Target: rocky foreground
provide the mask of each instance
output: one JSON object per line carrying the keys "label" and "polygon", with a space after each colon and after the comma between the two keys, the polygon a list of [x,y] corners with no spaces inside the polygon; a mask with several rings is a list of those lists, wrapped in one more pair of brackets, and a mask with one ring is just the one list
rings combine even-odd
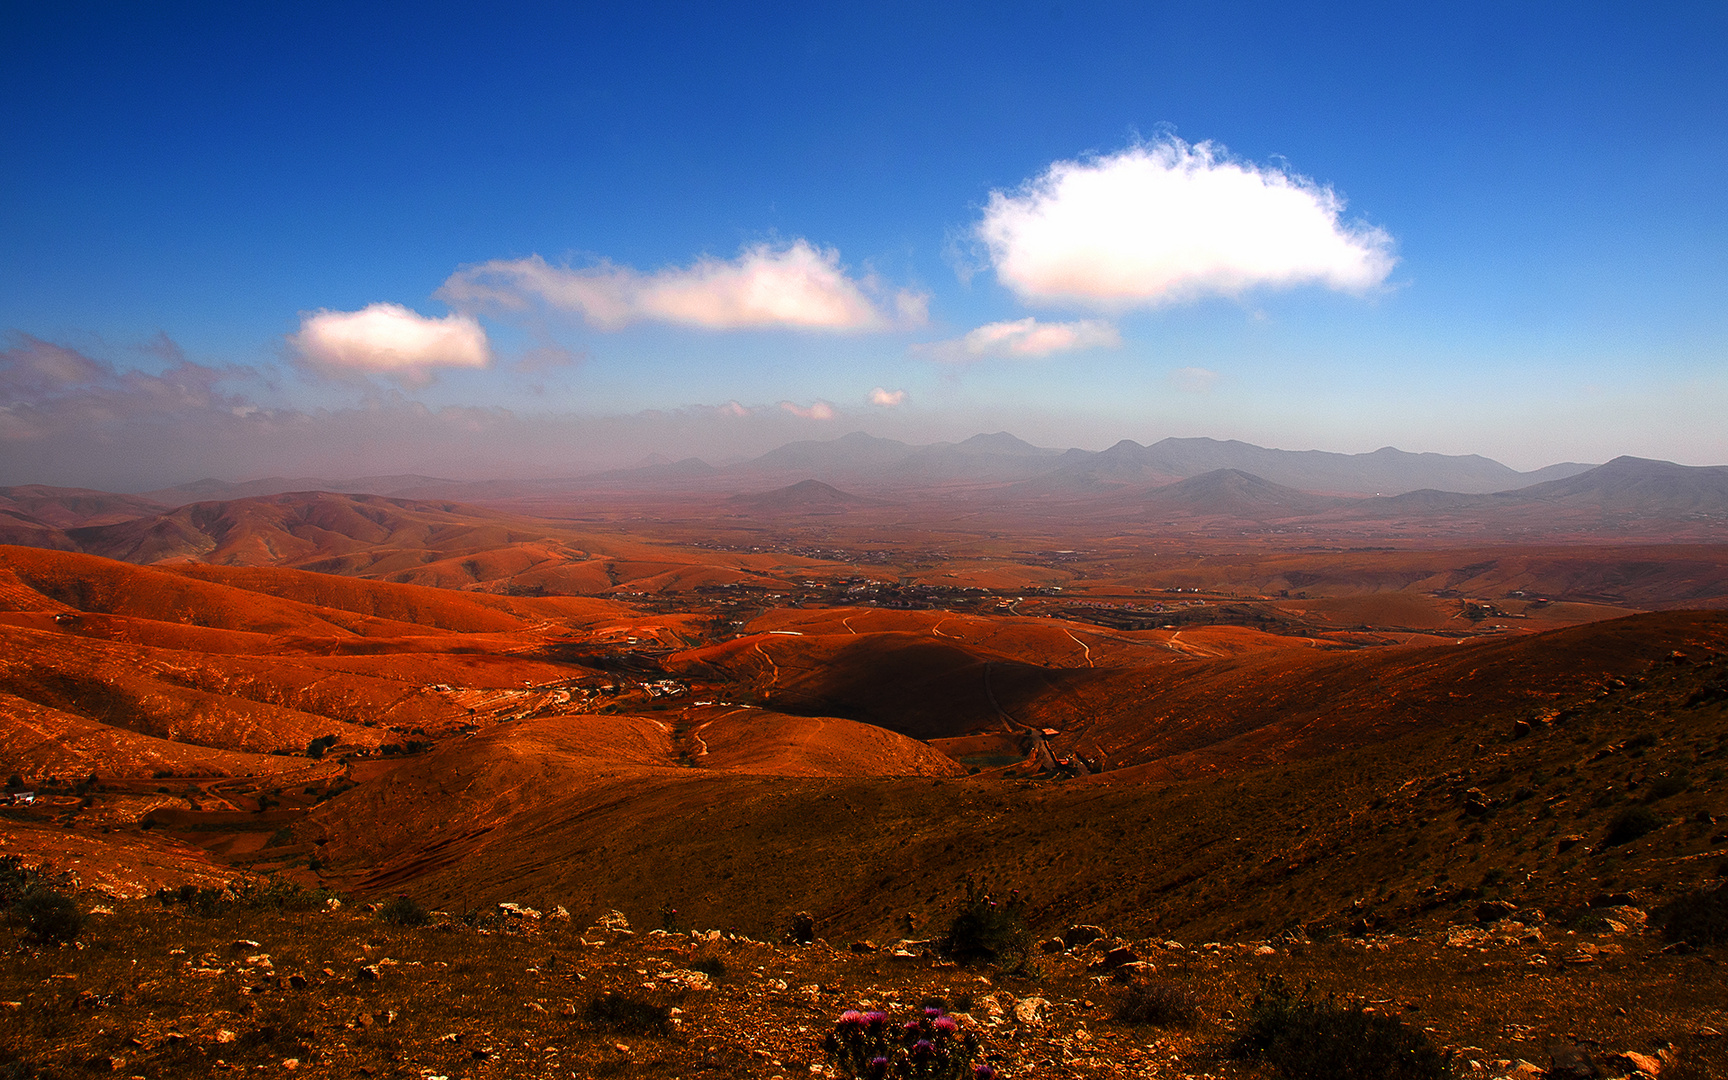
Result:
{"label": "rocky foreground", "polygon": [[[1005,1077],[1272,1077],[1269,1065],[1229,1059],[1229,1044],[1255,994],[1273,977],[1397,1017],[1447,1052],[1461,1077],[1728,1076],[1728,986],[1719,949],[1677,948],[1649,930],[1634,897],[1610,897],[1572,930],[1542,922],[1539,913],[1484,908],[1477,923],[1399,934],[1238,942],[1123,941],[1096,927],[1073,927],[1040,945],[1023,971],[956,966],[923,942],[767,943],[720,931],[635,931],[615,912],[582,929],[558,909],[548,914],[513,905],[409,928],[339,902],[299,913],[133,900],[99,904],[73,945],[47,945],[20,938],[0,972],[0,1075],[54,1077],[100,1074],[161,1078],[233,1074],[398,1077],[834,1077],[820,1044],[844,1009],[879,1009],[896,1016],[937,1000],[980,1040],[979,1058]],[[1131,987],[1159,987],[1180,1006],[1159,1025],[1121,1018]]]}

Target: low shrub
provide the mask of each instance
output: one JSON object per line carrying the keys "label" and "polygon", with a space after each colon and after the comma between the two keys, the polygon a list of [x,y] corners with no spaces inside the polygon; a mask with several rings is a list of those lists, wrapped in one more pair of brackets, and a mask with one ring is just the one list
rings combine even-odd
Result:
{"label": "low shrub", "polygon": [[290,880],[272,876],[261,884],[253,882],[231,883],[224,887],[201,887],[185,883],[177,889],[161,888],[154,896],[166,908],[179,903],[191,913],[208,918],[234,911],[308,911],[324,908],[330,899],[338,897],[336,893],[323,889],[308,889]]}
{"label": "low shrub", "polygon": [[1410,1027],[1397,1018],[1367,1011],[1360,1003],[1340,1004],[1329,997],[1323,1001],[1293,994],[1280,977],[1265,979],[1231,1048],[1233,1058],[1264,1060],[1288,1080],[1449,1080],[1454,1074],[1447,1055],[1434,1046],[1422,1032]]}
{"label": "low shrub", "polygon": [[79,911],[72,898],[54,889],[44,886],[36,886],[25,892],[13,906],[14,915],[24,924],[27,936],[36,941],[49,944],[65,944],[75,940],[83,928],[87,917]]}
{"label": "low shrub", "polygon": [[1652,911],[1651,920],[1669,941],[1684,941],[1693,946],[1728,944],[1728,887],[1720,884],[1690,891]]}
{"label": "low shrub", "polygon": [[1200,1017],[1198,997],[1190,990],[1168,982],[1132,983],[1115,1005],[1114,1016],[1116,1021],[1129,1024],[1163,1027],[1192,1027]]}
{"label": "low shrub", "polygon": [[1684,771],[1678,771],[1659,776],[1650,781],[1646,787],[1644,799],[1648,802],[1654,802],[1680,794],[1690,789],[1691,785],[1690,775]]}
{"label": "low shrub", "polygon": [[713,981],[719,981],[725,978],[729,972],[727,966],[721,958],[714,956],[703,956],[691,962],[688,969],[708,975]]}
{"label": "low shrub", "polygon": [[961,1029],[957,1021],[932,1004],[904,1022],[892,1020],[885,1012],[848,1010],[839,1017],[823,1044],[829,1063],[841,1076],[854,1080],[995,1080],[997,1074],[990,1066],[975,1062],[979,1048],[975,1034]]}
{"label": "low shrub", "polygon": [[584,1008],[583,1019],[589,1027],[618,1033],[663,1036],[670,1032],[670,1008],[636,996],[613,992],[609,992],[590,1001]]}
{"label": "low shrub", "polygon": [[427,925],[433,920],[429,911],[408,895],[399,895],[385,904],[378,914],[380,920],[391,925],[402,927],[419,927]]}
{"label": "low shrub", "polygon": [[1657,830],[1664,824],[1664,819],[1645,806],[1639,805],[1629,808],[1616,815],[1610,822],[1603,842],[1603,846],[1615,846],[1630,842]]}
{"label": "low shrub", "polygon": [[1029,953],[1032,939],[1023,917],[1023,903],[1017,891],[1011,892],[1006,900],[999,901],[973,877],[965,880],[966,894],[940,942],[941,952],[962,965],[980,962],[992,963],[1002,967],[1023,966]]}

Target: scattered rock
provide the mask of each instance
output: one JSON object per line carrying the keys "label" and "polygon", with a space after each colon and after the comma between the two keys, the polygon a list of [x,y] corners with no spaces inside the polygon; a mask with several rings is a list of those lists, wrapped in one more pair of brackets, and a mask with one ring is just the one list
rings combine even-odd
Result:
{"label": "scattered rock", "polygon": [[256,950],[261,947],[260,942],[247,939],[237,939],[230,944],[230,951],[237,952]]}
{"label": "scattered rock", "polygon": [[218,1029],[214,1035],[214,1042],[218,1044],[228,1044],[237,1041],[237,1034],[231,1030],[223,1029]]}
{"label": "scattered rock", "polygon": [[1601,1074],[1588,1054],[1579,1046],[1569,1043],[1555,1043],[1550,1048],[1550,1065],[1546,1074],[1547,1080],[1595,1080]]}
{"label": "scattered rock", "polygon": [[1556,853],[1563,853],[1582,843],[1587,839],[1581,835],[1569,835],[1558,838],[1556,842]]}
{"label": "scattered rock", "polygon": [[1048,954],[1054,954],[1063,952],[1067,947],[1063,938],[1059,937],[1055,937],[1041,941],[1039,947],[1041,952]]}
{"label": "scattered rock", "polygon": [[850,950],[855,953],[875,953],[878,949],[878,945],[867,939],[851,942]]}
{"label": "scattered rock", "polygon": [[1603,1064],[1623,1074],[1631,1073],[1654,1077],[1659,1075],[1662,1069],[1662,1062],[1656,1057],[1633,1051],[1623,1051],[1619,1053],[1604,1055]]}
{"label": "scattered rock", "polygon": [[1071,948],[1092,943],[1108,936],[1107,931],[1103,928],[1095,925],[1085,924],[1069,926],[1060,937],[1066,948]]}
{"label": "scattered rock", "polygon": [[1104,970],[1111,970],[1140,959],[1132,948],[1127,946],[1121,946],[1109,950],[1093,967]]}
{"label": "scattered rock", "polygon": [[1022,998],[1013,1005],[1014,1017],[1019,1024],[1030,1026],[1040,1026],[1047,1022],[1046,1011],[1050,1004],[1049,1000],[1039,997],[1034,996]]}
{"label": "scattered rock", "polygon": [[559,905],[555,906],[549,917],[555,920],[568,922],[571,918],[571,914],[565,907]]}
{"label": "scattered rock", "polygon": [[525,1007],[528,1011],[544,1015],[548,1012],[545,1008],[536,1002],[525,1002]]}
{"label": "scattered rock", "polygon": [[657,980],[672,987],[689,991],[704,991],[713,989],[712,980],[705,972],[692,970],[671,970],[661,972],[656,976]]}
{"label": "scattered rock", "polygon": [[1634,903],[1633,897],[1626,893],[1613,893],[1603,892],[1592,896],[1588,905],[1593,908],[1626,907],[1632,907]]}
{"label": "scattered rock", "polygon": [[1489,900],[1480,904],[1475,911],[1476,920],[1480,923],[1485,925],[1494,923],[1509,917],[1518,911],[1517,905],[1505,900]]}
{"label": "scattered rock", "polygon": [[381,972],[378,965],[361,965],[358,970],[356,976],[357,981],[366,982],[375,982],[379,980],[381,976]]}
{"label": "scattered rock", "polygon": [[340,910],[343,905],[339,899],[331,897],[326,899],[325,906],[326,910],[332,912]]}
{"label": "scattered rock", "polygon": [[599,917],[590,929],[617,932],[627,932],[631,928],[626,916],[621,912],[614,910]]}
{"label": "scattered rock", "polygon": [[291,988],[297,990],[305,990],[308,986],[308,981],[303,975],[293,974],[288,977],[288,983]]}
{"label": "scattered rock", "polygon": [[1544,1076],[1545,1070],[1530,1062],[1519,1059],[1512,1062],[1507,1072],[1508,1080],[1536,1080]]}

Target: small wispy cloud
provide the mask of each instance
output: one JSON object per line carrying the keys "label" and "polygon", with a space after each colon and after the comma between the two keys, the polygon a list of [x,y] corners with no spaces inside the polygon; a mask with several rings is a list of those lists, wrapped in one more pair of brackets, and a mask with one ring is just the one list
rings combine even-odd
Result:
{"label": "small wispy cloud", "polygon": [[825,401],[818,400],[806,407],[800,406],[790,401],[783,401],[779,402],[779,408],[792,415],[809,420],[825,421],[834,419],[838,414],[833,405]]}
{"label": "small wispy cloud", "polygon": [[1189,366],[1173,370],[1168,374],[1168,381],[1173,388],[1186,393],[1202,394],[1210,391],[1219,378],[1218,373],[1202,367]]}
{"label": "small wispy cloud", "polygon": [[904,289],[879,303],[871,297],[884,291],[873,279],[855,280],[841,267],[838,250],[819,248],[801,239],[781,247],[759,244],[745,248],[735,260],[705,257],[686,267],[672,267],[648,273],[606,262],[587,268],[554,267],[537,255],[511,260],[495,260],[459,270],[438,291],[439,298],[461,310],[492,308],[517,312],[538,305],[579,315],[597,329],[612,331],[648,321],[712,330],[780,328],[859,332],[922,324],[927,318],[927,297]]}
{"label": "small wispy cloud", "polygon": [[1344,202],[1333,190],[1285,169],[1236,161],[1217,145],[1166,138],[1086,161],[1059,161],[1015,192],[993,191],[973,235],[984,247],[1000,282],[1026,301],[1113,310],[1187,302],[1211,295],[1236,296],[1256,287],[1280,288],[1309,284],[1360,294],[1384,283],[1395,262],[1391,237],[1381,229],[1341,221]]}
{"label": "small wispy cloud", "polygon": [[912,346],[914,352],[942,362],[965,363],[994,358],[1015,359],[1038,359],[1058,353],[1121,345],[1120,334],[1114,325],[1106,321],[1041,322],[1031,316],[1023,319],[992,323],[979,327],[956,339]]}
{"label": "small wispy cloud", "polygon": [[300,330],[288,340],[300,357],[315,367],[331,372],[381,373],[412,376],[441,367],[484,368],[491,362],[492,353],[484,330],[474,317],[457,312],[438,319],[421,315],[401,305],[377,302],[355,312],[321,310],[303,315]]}
{"label": "small wispy cloud", "polygon": [[871,405],[887,408],[892,408],[904,404],[908,399],[908,392],[903,389],[890,390],[879,386],[872,389],[867,396]]}

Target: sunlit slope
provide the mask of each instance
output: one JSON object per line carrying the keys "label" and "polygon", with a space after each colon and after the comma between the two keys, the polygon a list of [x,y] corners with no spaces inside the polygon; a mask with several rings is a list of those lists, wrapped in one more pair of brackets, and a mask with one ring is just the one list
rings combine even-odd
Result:
{"label": "sunlit slope", "polygon": [[835,718],[789,716],[759,709],[708,707],[677,714],[560,716],[505,725],[448,744],[320,807],[302,828],[321,840],[330,860],[364,887],[379,888],[440,873],[467,874],[483,866],[512,866],[524,874],[524,860],[540,872],[553,872],[552,862],[567,857],[549,837],[580,829],[592,818],[607,828],[636,813],[667,814],[679,807],[691,815],[725,803],[735,784],[748,786],[783,777],[818,778],[958,775],[962,770],[938,751],[890,732]]}
{"label": "sunlit slope", "polygon": [[[956,887],[968,873],[1026,894],[1037,926],[1089,921],[1188,940],[1251,932],[1264,936],[1319,921],[1339,930],[1357,918],[1471,922],[1476,886],[1498,867],[1520,905],[1582,908],[1605,884],[1669,886],[1705,872],[1724,789],[1708,768],[1727,735],[1720,663],[1727,640],[1720,615],[1650,615],[1512,642],[1389,651],[1366,674],[1409,681],[1414,698],[1382,685],[1384,719],[1349,717],[1318,738],[1277,741],[1271,765],[1236,750],[1231,769],[1126,769],[1086,781],[764,776],[661,764],[691,744],[679,727],[702,716],[608,718],[617,726],[533,725],[500,728],[403,768],[394,788],[346,793],[314,814],[344,882],[377,892],[407,890],[433,904],[462,907],[507,898],[589,912],[617,907],[645,919],[667,904],[692,923],[777,933],[793,910],[812,910],[830,935],[892,933],[907,912],[931,926],[948,913]],[[1633,844],[1600,846],[1610,819],[1627,804],[1601,801],[1602,789],[1690,767],[1692,787],[1666,796],[1638,794],[1656,812],[1657,831]],[[1317,699],[1352,699],[1362,674],[1342,666],[1377,653],[1338,654],[1300,672]],[[1515,731],[1534,706],[1553,710],[1552,722]],[[410,814],[409,826],[375,841],[389,814]]]}
{"label": "sunlit slope", "polygon": [[276,569],[150,568],[84,555],[25,548],[0,548],[0,721],[11,726],[8,746],[32,749],[17,764],[80,761],[104,775],[148,775],[177,754],[202,768],[256,772],[285,766],[229,761],[206,752],[299,753],[315,738],[334,737],[339,745],[363,749],[402,739],[398,733],[436,734],[545,706],[555,698],[522,689],[581,678],[582,669],[537,658],[550,640],[567,640],[587,627],[604,632],[672,633],[663,625],[640,626],[631,609],[604,600],[485,597]]}

